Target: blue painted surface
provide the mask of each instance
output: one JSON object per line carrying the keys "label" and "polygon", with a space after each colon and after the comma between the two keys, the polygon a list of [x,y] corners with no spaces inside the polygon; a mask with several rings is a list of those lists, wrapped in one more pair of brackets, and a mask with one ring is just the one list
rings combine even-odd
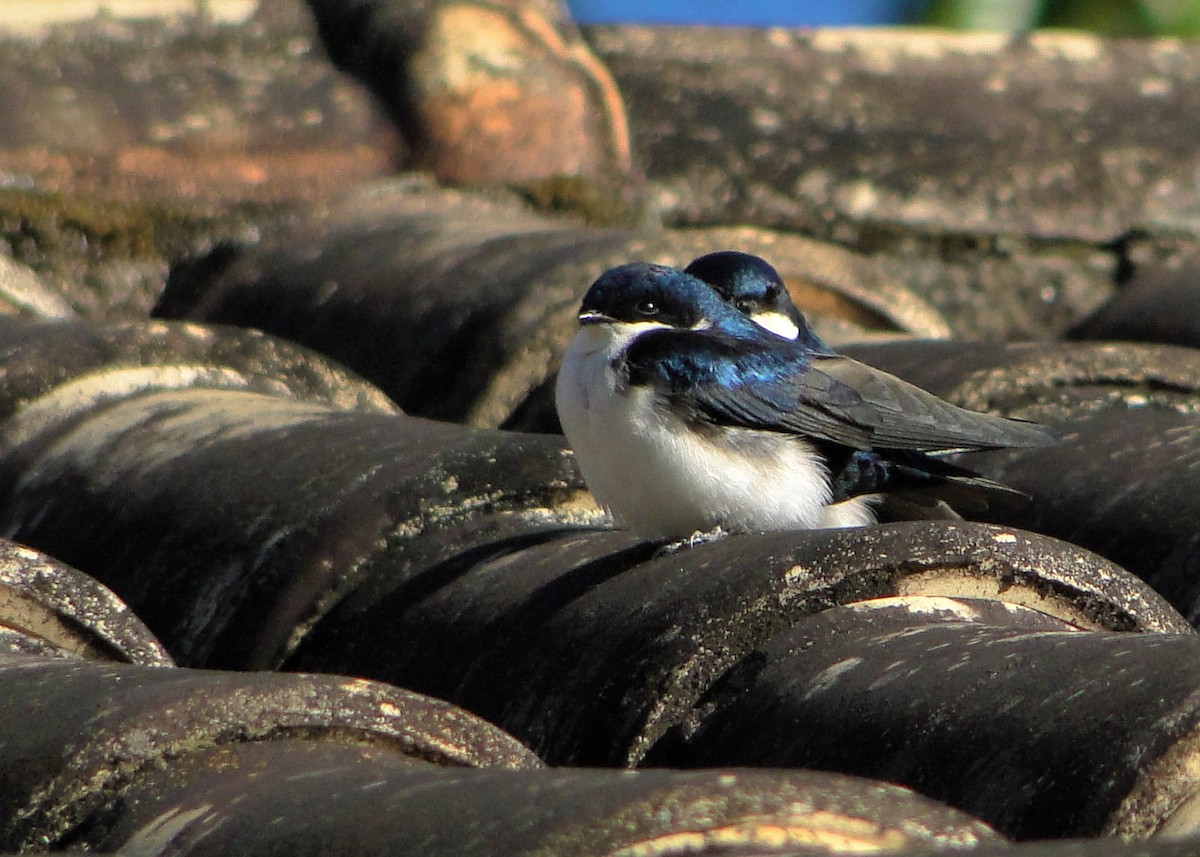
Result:
{"label": "blue painted surface", "polygon": [[910,22],[919,17],[925,0],[567,0],[575,20],[585,23],[693,24],[804,27],[896,24]]}

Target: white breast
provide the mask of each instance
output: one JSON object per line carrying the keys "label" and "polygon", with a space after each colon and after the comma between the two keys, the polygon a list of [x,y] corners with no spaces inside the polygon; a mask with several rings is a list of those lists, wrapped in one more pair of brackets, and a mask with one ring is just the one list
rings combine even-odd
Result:
{"label": "white breast", "polygon": [[831,495],[828,476],[814,449],[800,438],[740,429],[720,433],[695,431],[656,402],[649,387],[633,387],[619,393],[612,362],[636,336],[661,325],[645,323],[589,325],[576,334],[564,358],[555,392],[561,423],[592,493],[621,526],[650,537],[681,538],[719,526],[727,530],[782,530],[867,524],[873,520],[867,501],[858,499],[828,506]]}

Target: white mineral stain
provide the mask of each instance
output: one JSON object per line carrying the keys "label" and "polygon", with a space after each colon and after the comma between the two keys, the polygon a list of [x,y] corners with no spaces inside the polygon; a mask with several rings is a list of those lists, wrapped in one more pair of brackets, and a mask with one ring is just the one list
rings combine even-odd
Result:
{"label": "white mineral stain", "polygon": [[831,665],[815,677],[803,698],[807,700],[818,694],[822,693],[834,686],[842,675],[853,669],[863,662],[863,658],[855,656]]}
{"label": "white mineral stain", "polygon": [[192,809],[172,808],[152,820],[130,837],[122,846],[122,851],[129,853],[157,854],[164,852],[173,839],[195,823],[203,824],[206,818],[211,819],[214,815],[214,807],[210,804],[202,804]]}

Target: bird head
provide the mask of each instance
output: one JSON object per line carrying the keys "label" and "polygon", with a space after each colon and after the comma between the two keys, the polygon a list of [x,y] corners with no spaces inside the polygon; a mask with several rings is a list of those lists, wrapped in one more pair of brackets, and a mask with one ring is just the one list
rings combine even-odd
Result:
{"label": "bird head", "polygon": [[581,325],[616,324],[687,330],[704,330],[717,327],[735,334],[749,321],[735,311],[706,283],[675,268],[636,261],[610,269],[595,281],[584,296],[578,318]]}
{"label": "bird head", "polygon": [[794,304],[777,270],[762,258],[740,251],[719,251],[696,258],[683,270],[713,287],[721,297],[764,329],[783,338],[793,340],[815,351],[833,353],[809,327],[804,316]]}

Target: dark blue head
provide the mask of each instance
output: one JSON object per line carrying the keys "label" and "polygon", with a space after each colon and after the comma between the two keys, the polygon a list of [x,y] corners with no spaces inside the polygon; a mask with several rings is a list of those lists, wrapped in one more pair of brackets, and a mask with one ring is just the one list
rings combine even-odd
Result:
{"label": "dark blue head", "polygon": [[651,323],[673,328],[694,330],[717,329],[733,335],[756,337],[761,335],[762,331],[745,316],[738,312],[705,282],[675,268],[643,262],[635,262],[612,268],[599,277],[585,294],[579,314],[580,323],[584,325],[607,322],[630,323]]}
{"label": "dark blue head", "polygon": [[[712,286],[719,294],[740,311],[771,332],[789,339],[796,339],[808,330],[805,319],[793,303],[780,276],[774,267],[760,257],[737,251],[721,251],[702,256],[692,261],[684,270]],[[813,335],[808,334],[815,342],[820,343]]]}

